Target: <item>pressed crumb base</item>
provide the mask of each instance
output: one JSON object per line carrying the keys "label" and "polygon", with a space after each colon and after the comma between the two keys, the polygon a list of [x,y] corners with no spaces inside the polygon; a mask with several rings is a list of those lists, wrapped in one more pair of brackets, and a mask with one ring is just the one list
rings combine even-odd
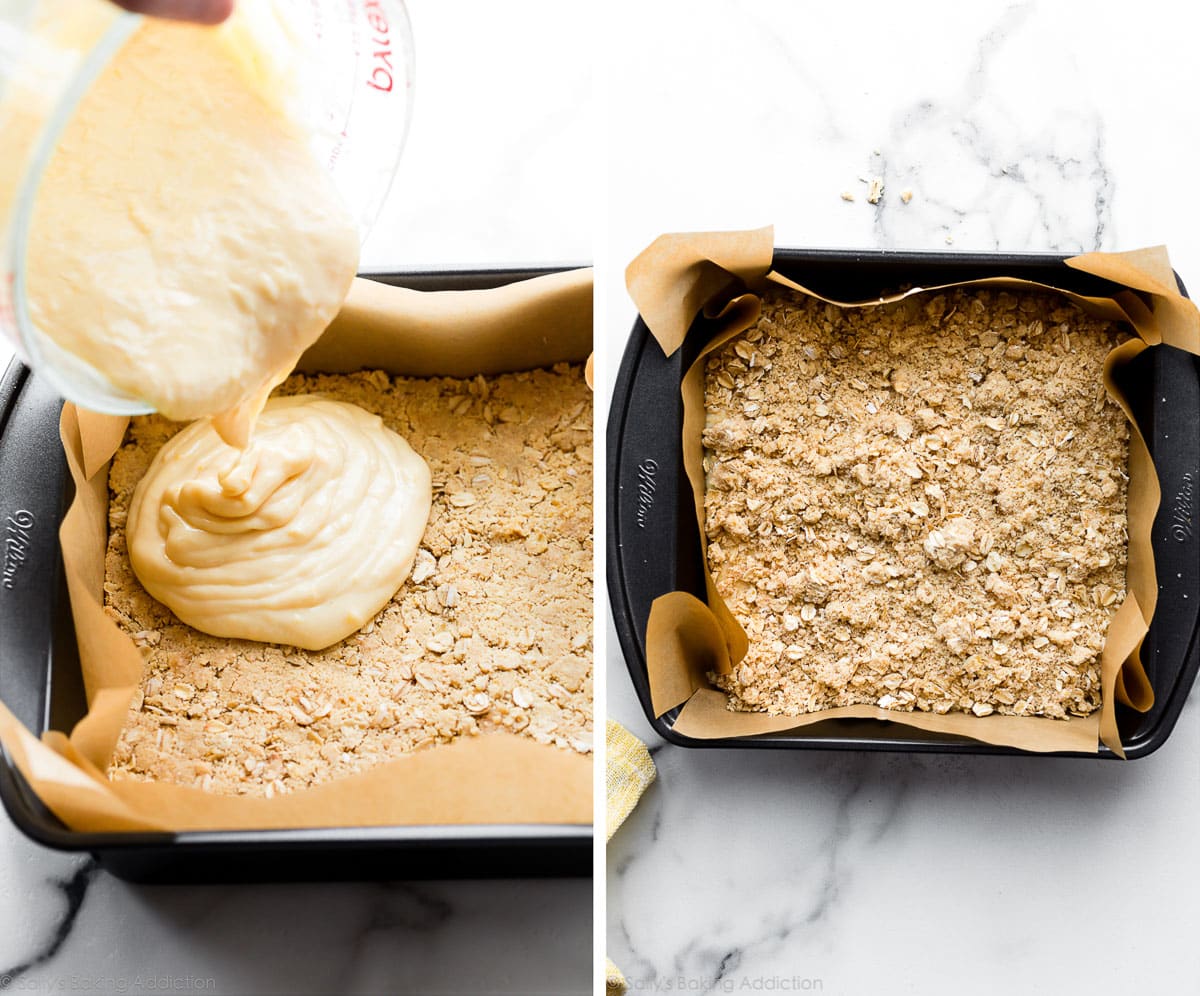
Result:
{"label": "pressed crumb base", "polygon": [[854,703],[895,710],[1062,717],[1087,715],[1101,706],[1099,657],[1111,615],[1125,595],[1127,422],[1101,386],[1104,358],[1123,337],[1117,326],[1087,315],[1056,294],[957,290],[876,307],[842,309],[780,290],[767,294],[760,321],[707,360],[705,449],[707,560],[717,588],[749,636],[750,652],[730,674],[710,676],[729,696],[731,709],[793,716]]}
{"label": "pressed crumb base", "polygon": [[196,785],[218,793],[268,796],[328,781],[414,750],[495,729],[517,732],[538,741],[587,754],[592,746],[592,401],[580,367],[560,367],[472,380],[392,378],[380,372],[290,377],[278,394],[318,393],[374,411],[428,461],[434,482],[433,509],[411,577],[383,610],[356,634],[321,652],[207,636],[181,623],[141,588],[129,565],[123,525],[132,491],[160,447],[183,426],[156,416],[135,418],[111,466],[105,609],[142,649],[147,667],[110,767],[110,777]]}

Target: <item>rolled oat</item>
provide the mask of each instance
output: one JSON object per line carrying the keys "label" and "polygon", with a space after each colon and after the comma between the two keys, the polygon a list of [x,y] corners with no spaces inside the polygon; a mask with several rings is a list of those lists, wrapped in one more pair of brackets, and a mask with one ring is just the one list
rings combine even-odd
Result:
{"label": "rolled oat", "polygon": [[[1089,714],[1100,706],[1099,656],[1113,609],[1125,596],[1127,423],[1119,407],[1098,390],[1105,356],[1123,337],[1116,326],[1087,315],[1056,294],[961,289],[875,307],[843,309],[781,290],[767,294],[759,323],[707,358],[705,447],[707,560],[718,590],[748,634],[750,651],[730,674],[712,676],[735,710],[797,715],[843,705],[870,704],[893,710],[1063,717]],[[760,361],[753,370],[744,362],[749,342]]]}

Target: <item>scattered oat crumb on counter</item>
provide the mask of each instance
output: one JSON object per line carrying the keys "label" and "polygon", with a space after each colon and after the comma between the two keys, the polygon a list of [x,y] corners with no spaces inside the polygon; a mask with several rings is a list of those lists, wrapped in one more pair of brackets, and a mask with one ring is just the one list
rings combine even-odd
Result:
{"label": "scattered oat crumb on counter", "polygon": [[855,198],[854,194],[849,190],[841,192],[840,196],[843,201],[850,202],[854,202]]}
{"label": "scattered oat crumb on counter", "polygon": [[777,290],[766,295],[760,322],[707,358],[705,433],[707,559],[717,587],[749,636],[750,651],[730,675],[711,677],[730,697],[731,709],[793,716],[842,705],[871,704],[894,710],[1061,717],[1087,715],[1100,707],[1099,656],[1112,612],[1125,596],[1127,422],[1101,385],[1103,359],[1126,334],[1052,294],[957,290],[872,308],[844,309]]}
{"label": "scattered oat crumb on counter", "polygon": [[869,182],[867,197],[867,201],[872,204],[878,204],[882,199],[884,187],[882,179],[878,177],[873,177]]}
{"label": "scattered oat crumb on counter", "polygon": [[384,609],[356,634],[322,652],[206,636],[184,625],[140,587],[128,563],[123,525],[132,490],[161,445],[183,426],[156,416],[135,418],[110,470],[109,542],[106,557],[105,610],[141,647],[147,667],[109,770],[113,778],[177,782],[229,794],[272,795],[329,780],[434,744],[501,728],[585,754],[592,744],[592,400],[579,365],[468,380],[394,378],[377,371],[346,375],[291,376],[280,394],[320,393],[376,412],[427,460],[434,478],[434,507],[410,578]]}
{"label": "scattered oat crumb on counter", "polygon": [[913,192],[911,189],[907,189],[901,192],[900,197],[901,200],[905,205],[911,202],[913,198]]}

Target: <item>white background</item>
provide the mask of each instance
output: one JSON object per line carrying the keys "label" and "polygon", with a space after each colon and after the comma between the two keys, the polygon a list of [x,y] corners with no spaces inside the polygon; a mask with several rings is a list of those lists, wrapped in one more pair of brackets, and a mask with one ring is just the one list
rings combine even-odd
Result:
{"label": "white background", "polygon": [[416,44],[416,85],[412,126],[390,196],[362,253],[362,271],[454,266],[589,262],[592,255],[590,192],[595,191],[600,168],[590,153],[595,138],[590,63],[591,29],[580,4],[535,0],[502,3],[411,0],[410,9]]}

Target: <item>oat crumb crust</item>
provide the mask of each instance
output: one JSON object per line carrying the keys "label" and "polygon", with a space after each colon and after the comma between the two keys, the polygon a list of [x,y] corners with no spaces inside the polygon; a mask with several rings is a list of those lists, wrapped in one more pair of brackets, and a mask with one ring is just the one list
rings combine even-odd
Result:
{"label": "oat crumb crust", "polygon": [[760,322],[709,356],[706,373],[705,500],[708,563],[717,587],[749,636],[750,652],[731,674],[710,676],[729,696],[731,710],[794,715],[859,703],[895,710],[1055,717],[1084,716],[1101,706],[1099,659],[1110,618],[1125,595],[1127,422],[1101,386],[1104,358],[1127,334],[1053,294],[959,289],[876,307],[844,309],[779,290],[767,294]]}
{"label": "oat crumb crust", "polygon": [[412,574],[389,604],[356,634],[322,652],[207,636],[181,623],[143,590],[129,566],[124,527],[130,496],[157,451],[182,426],[157,416],[135,418],[112,464],[104,609],[140,646],[147,667],[110,767],[111,778],[193,784],[218,793],[271,796],[355,772],[414,750],[499,728],[587,754],[592,747],[592,402],[580,366],[560,367],[472,380],[394,378],[378,371],[346,375],[291,376],[279,390],[281,394],[321,393],[377,413],[428,461],[434,480],[433,509]]}

